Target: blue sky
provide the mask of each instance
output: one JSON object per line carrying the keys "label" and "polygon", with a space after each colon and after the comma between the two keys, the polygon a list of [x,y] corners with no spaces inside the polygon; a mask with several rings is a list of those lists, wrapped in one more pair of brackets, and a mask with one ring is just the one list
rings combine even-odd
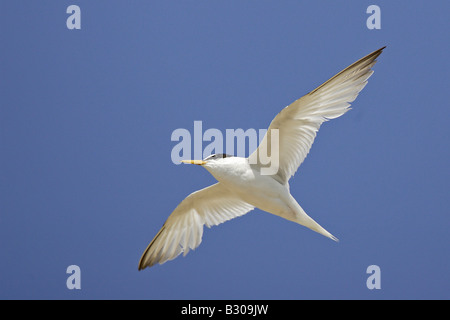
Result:
{"label": "blue sky", "polygon": [[[354,1],[45,1],[2,1],[0,5],[0,141],[1,145],[0,214],[0,299],[439,299],[450,299],[449,124],[449,3],[444,1]],[[171,160],[171,133],[178,128],[193,130],[194,120],[202,121],[203,129],[264,129],[282,108],[314,88],[356,60],[386,44],[372,77],[347,114],[323,125],[308,156],[291,182],[291,191],[306,212],[341,240],[337,243],[296,224],[257,210],[204,232],[202,246],[185,256],[140,272],[136,270],[142,253],[177,204],[190,193],[215,182],[206,170],[196,166],[174,165]],[[67,6],[74,4],[81,8],[81,30],[69,30],[66,26]],[[368,30],[366,7],[376,3],[381,9],[381,30]],[[81,271],[81,290],[67,290],[67,266],[78,265]],[[381,289],[368,290],[366,267],[377,264],[381,271]]]}

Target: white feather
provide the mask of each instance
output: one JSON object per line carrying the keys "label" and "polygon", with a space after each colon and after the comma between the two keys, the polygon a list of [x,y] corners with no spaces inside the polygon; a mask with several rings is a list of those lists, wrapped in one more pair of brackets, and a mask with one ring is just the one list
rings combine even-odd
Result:
{"label": "white feather", "polygon": [[267,132],[260,145],[249,157],[250,163],[259,163],[259,154],[270,155],[271,129],[279,129],[279,166],[278,177],[281,182],[286,183],[295,173],[306,157],[314,141],[317,132],[323,122],[339,117],[349,110],[350,103],[354,101],[359,93],[367,83],[367,79],[374,73],[371,69],[384,48],[381,48],[366,56],[351,65],[314,90],[294,102],[282,110],[272,121]]}
{"label": "white feather", "polygon": [[198,191],[194,192],[184,199],[173,212],[166,221],[161,229],[146,249],[139,263],[139,269],[159,263],[161,264],[167,261],[175,258],[182,253],[187,254],[190,249],[194,249],[198,247],[202,241],[203,227],[205,224],[209,227],[213,225],[217,225],[231,219],[245,214],[253,209],[253,206],[241,200],[235,195],[230,192],[219,183],[213,185]]}

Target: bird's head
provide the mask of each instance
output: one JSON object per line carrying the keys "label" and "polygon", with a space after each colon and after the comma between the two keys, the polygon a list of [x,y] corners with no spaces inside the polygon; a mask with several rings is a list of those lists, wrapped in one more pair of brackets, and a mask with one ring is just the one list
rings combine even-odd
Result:
{"label": "bird's head", "polygon": [[207,157],[203,160],[184,160],[181,162],[191,164],[195,164],[199,165],[203,167],[208,171],[219,181],[223,179],[227,179],[231,176],[239,175],[238,171],[246,168],[245,164],[247,159],[246,158],[236,157],[230,155],[219,153],[221,154],[214,154]]}
{"label": "bird's head", "polygon": [[226,154],[221,153],[219,154],[214,154],[209,156],[202,160],[181,160],[182,163],[190,164],[194,164],[208,167],[216,165],[220,165],[220,163],[222,163],[224,159],[233,157],[233,156]]}
{"label": "bird's head", "polygon": [[203,167],[208,171],[219,181],[223,179],[227,179],[231,176],[239,176],[243,174],[248,168],[248,163],[247,158],[236,157],[226,154],[219,153],[221,154],[214,154],[207,157],[203,160],[184,160],[180,162],[191,164],[195,164],[199,165]]}

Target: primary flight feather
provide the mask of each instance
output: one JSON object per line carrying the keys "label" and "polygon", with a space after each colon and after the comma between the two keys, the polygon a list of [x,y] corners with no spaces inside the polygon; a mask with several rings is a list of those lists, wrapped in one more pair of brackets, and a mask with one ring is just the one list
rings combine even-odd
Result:
{"label": "primary flight feather", "polygon": [[[200,245],[202,238],[204,225],[210,227],[247,213],[255,207],[307,227],[336,241],[337,239],[306,214],[290,193],[288,181],[295,173],[308,154],[321,124],[325,121],[339,117],[349,110],[350,103],[354,101],[373,73],[372,68],[376,62],[376,58],[382,53],[383,47],[360,59],[312,91],[283,109],[272,121],[266,134],[257,149],[247,158],[235,157],[224,154],[211,155],[203,160],[185,160],[181,162],[201,165],[219,181],[213,185],[192,193],[181,202],[167,219],[163,226],[145,250],[139,262],[139,270],[174,259],[181,253],[186,254]],[[264,174],[267,164],[262,156],[272,155],[277,151],[278,166],[276,173]]]}

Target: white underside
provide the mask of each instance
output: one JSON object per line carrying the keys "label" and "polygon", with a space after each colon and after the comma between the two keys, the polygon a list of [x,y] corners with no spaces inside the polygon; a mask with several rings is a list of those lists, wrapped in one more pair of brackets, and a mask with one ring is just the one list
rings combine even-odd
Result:
{"label": "white underside", "polygon": [[250,166],[246,158],[233,157],[229,160],[229,166],[221,164],[220,168],[204,166],[226,189],[235,194],[241,199],[255,207],[288,220],[298,223],[336,241],[338,239],[309,217],[290,193],[288,184],[282,184],[270,175],[261,175],[258,166]]}

